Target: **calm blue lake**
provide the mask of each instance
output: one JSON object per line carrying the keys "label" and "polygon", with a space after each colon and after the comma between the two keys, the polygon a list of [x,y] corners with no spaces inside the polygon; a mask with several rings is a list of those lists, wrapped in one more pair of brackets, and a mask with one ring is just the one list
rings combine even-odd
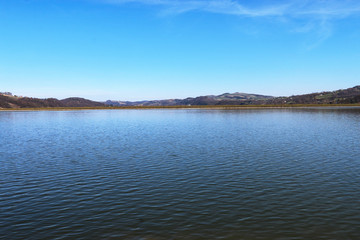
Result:
{"label": "calm blue lake", "polygon": [[360,239],[360,108],[305,108],[301,109],[264,109],[218,110],[195,109],[183,110],[108,110],[0,112],[0,239],[128,239],[132,240],[203,239]]}

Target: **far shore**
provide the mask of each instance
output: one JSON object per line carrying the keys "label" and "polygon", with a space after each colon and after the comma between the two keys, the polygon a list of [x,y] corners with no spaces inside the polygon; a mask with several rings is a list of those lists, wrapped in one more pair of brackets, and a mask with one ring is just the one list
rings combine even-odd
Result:
{"label": "far shore", "polygon": [[273,108],[289,108],[324,107],[360,107],[360,104],[290,104],[286,105],[201,105],[185,106],[181,105],[177,106],[129,106],[107,107],[60,107],[38,108],[0,108],[0,111],[59,111],[80,110],[118,110],[135,109],[140,110],[145,109],[143,110],[150,109],[250,109]]}

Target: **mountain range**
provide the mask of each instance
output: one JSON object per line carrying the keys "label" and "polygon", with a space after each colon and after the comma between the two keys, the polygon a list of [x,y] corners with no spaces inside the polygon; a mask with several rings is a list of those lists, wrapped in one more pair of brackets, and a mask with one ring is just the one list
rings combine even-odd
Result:
{"label": "mountain range", "polygon": [[5,95],[0,93],[0,108],[57,108],[64,107],[62,108],[76,107],[103,107],[107,106],[104,103],[93,101],[87,99],[74,97],[65,99],[59,100],[55,98],[39,99],[40,98],[22,97],[14,96],[10,93]]}
{"label": "mountain range", "polygon": [[217,106],[226,105],[282,105],[305,104],[360,104],[360,85],[351,88],[332,91],[290,96],[291,97],[276,97],[264,95],[242,93],[238,92],[234,93],[226,93],[219,95],[210,95],[181,99],[152,100],[148,101],[136,101],[132,102],[128,101],[120,101],[108,100],[105,102],[98,102],[82,98],[73,97],[60,100],[53,98],[48,98],[44,99],[27,97],[21,97],[13,95],[9,92],[0,92],[0,108],[60,108],[83,107],[101,107],[144,106],[188,106],[213,105]]}
{"label": "mountain range", "polygon": [[170,99],[162,100],[140,101],[131,102],[127,101],[115,101],[109,100],[105,102],[106,105],[115,106],[176,106],[183,105],[181,106],[193,105],[224,105],[225,102],[230,101],[234,102],[239,103],[246,101],[250,101],[266,99],[272,99],[272,96],[267,96],[263,95],[242,93],[237,92],[235,93],[226,93],[219,95],[211,95],[201,96],[193,98],[190,97],[185,99]]}
{"label": "mountain range", "polygon": [[360,103],[360,85],[352,88],[323,92],[291,96],[289,97],[276,97],[265,95],[241,93],[238,92],[234,93],[226,93],[219,95],[211,95],[201,96],[193,98],[179,99],[156,100],[148,101],[137,101],[133,102],[125,101],[115,101],[109,100],[105,102],[106,105],[111,106],[180,106],[178,105],[186,106],[209,105],[271,105],[304,104],[347,104]]}

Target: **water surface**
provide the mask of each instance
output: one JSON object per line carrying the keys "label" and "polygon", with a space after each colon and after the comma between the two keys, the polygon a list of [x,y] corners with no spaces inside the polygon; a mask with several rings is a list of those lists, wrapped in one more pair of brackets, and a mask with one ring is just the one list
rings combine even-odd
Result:
{"label": "water surface", "polygon": [[185,110],[116,110],[0,112],[0,238],[7,239],[350,239],[360,239],[360,108],[305,108],[301,109],[258,109],[224,110],[193,109]]}

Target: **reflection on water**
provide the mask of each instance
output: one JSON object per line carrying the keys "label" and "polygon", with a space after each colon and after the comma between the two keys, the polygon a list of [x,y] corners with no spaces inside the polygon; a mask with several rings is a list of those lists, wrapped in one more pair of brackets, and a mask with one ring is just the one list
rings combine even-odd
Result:
{"label": "reflection on water", "polygon": [[358,239],[360,231],[360,147],[360,108],[305,108],[301,109],[190,110],[115,110],[40,112],[0,112],[0,235],[5,239],[186,239]]}

